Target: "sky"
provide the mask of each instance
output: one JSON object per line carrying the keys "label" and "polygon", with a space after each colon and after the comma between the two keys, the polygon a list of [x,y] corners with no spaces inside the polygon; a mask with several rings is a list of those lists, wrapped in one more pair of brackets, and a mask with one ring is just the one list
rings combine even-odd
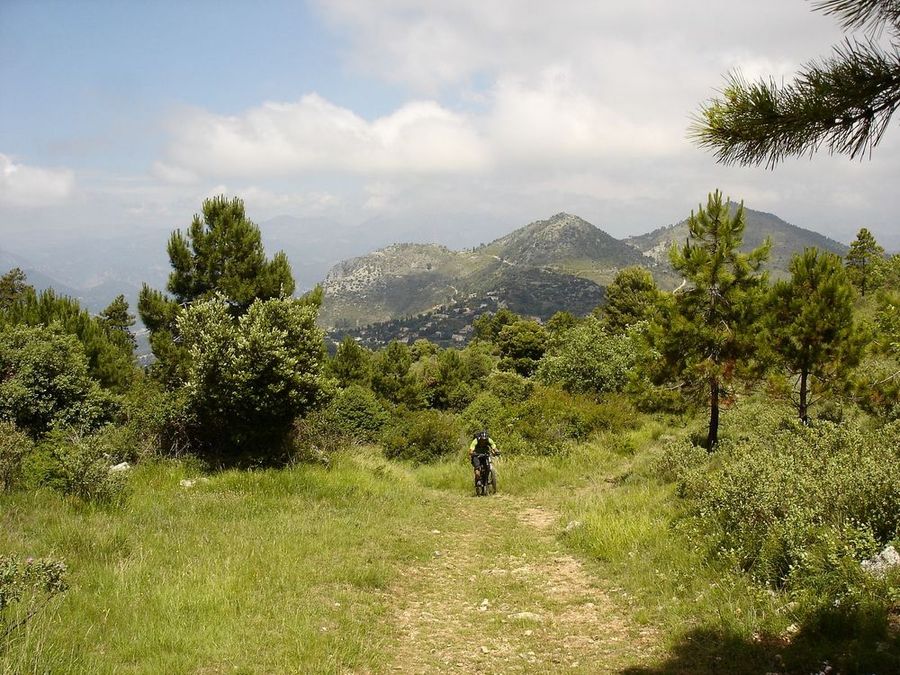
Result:
{"label": "sky", "polygon": [[0,0],[0,233],[24,232],[49,239],[64,231],[121,234],[140,229],[185,227],[207,195],[240,195],[256,223],[284,214],[299,217],[312,228],[331,223],[375,228],[420,223],[423,239],[448,239],[463,229],[477,242],[562,211],[575,213],[619,238],[682,220],[715,188],[748,205],[847,242],[864,226],[891,248],[900,249],[900,120],[894,120],[873,156],[858,160],[824,154],[787,161],[774,170],[722,166],[688,139],[688,128],[701,103],[716,94],[728,72],[788,81],[801,65],[826,54],[845,37],[834,19],[813,11],[806,0],[705,0],[608,2],[604,0],[394,0],[262,1]]}

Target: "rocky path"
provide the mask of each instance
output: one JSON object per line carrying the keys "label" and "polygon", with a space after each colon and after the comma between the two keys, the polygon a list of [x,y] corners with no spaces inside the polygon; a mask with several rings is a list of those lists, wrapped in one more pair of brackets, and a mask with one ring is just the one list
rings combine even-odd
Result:
{"label": "rocky path", "polygon": [[392,592],[396,639],[393,650],[395,673],[500,673],[613,672],[651,660],[658,643],[656,631],[637,625],[614,599],[603,579],[595,578],[579,560],[564,551],[557,540],[560,525],[556,513],[524,499],[501,495],[479,498],[447,494],[447,508],[452,524],[447,531],[432,530],[434,553],[429,561],[409,570]]}

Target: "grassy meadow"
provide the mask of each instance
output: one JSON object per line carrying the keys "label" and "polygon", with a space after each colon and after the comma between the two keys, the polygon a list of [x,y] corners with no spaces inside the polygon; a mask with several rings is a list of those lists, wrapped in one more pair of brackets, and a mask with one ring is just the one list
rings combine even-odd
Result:
{"label": "grassy meadow", "polygon": [[[386,460],[376,448],[354,447],[335,454],[329,463],[268,470],[203,472],[197,463],[174,460],[146,460],[130,472],[126,497],[119,505],[95,506],[45,490],[0,494],[0,551],[65,559],[71,588],[3,643],[0,670],[5,673],[72,672],[85,673],[444,672],[621,672],[625,673],[810,671],[827,661],[847,672],[892,672],[900,653],[896,631],[837,637],[807,629],[792,598],[755,583],[737,567],[709,554],[673,482],[661,479],[657,467],[666,442],[694,431],[692,419],[642,417],[629,430],[598,435],[555,456],[506,456],[499,461],[500,494],[485,499],[472,497],[468,466],[463,456],[422,465]],[[555,577],[563,579],[563,595],[556,594]]]}

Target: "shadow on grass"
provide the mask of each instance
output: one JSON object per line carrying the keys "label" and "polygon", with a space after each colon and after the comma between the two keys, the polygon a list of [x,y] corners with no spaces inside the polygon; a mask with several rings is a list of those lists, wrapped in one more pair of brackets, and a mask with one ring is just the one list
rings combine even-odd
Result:
{"label": "shadow on grass", "polygon": [[858,673],[887,675],[900,672],[900,633],[897,629],[899,617],[895,615],[888,621],[887,631],[848,630],[839,638],[827,629],[828,622],[835,617],[820,615],[811,622],[811,627],[804,627],[791,640],[775,636],[763,636],[751,639],[724,631],[703,627],[686,632],[671,649],[668,658],[655,665],[628,668],[620,671],[621,675],[727,674],[732,675],[762,675],[769,672],[791,675],[828,673],[846,675]]}

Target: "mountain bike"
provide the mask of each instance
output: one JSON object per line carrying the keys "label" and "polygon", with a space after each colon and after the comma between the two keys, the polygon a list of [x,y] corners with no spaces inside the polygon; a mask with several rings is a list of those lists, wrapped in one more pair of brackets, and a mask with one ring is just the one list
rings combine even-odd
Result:
{"label": "mountain bike", "polygon": [[497,489],[497,479],[491,456],[487,454],[475,456],[478,460],[475,467],[475,492],[476,496],[485,496],[489,494],[495,494]]}

